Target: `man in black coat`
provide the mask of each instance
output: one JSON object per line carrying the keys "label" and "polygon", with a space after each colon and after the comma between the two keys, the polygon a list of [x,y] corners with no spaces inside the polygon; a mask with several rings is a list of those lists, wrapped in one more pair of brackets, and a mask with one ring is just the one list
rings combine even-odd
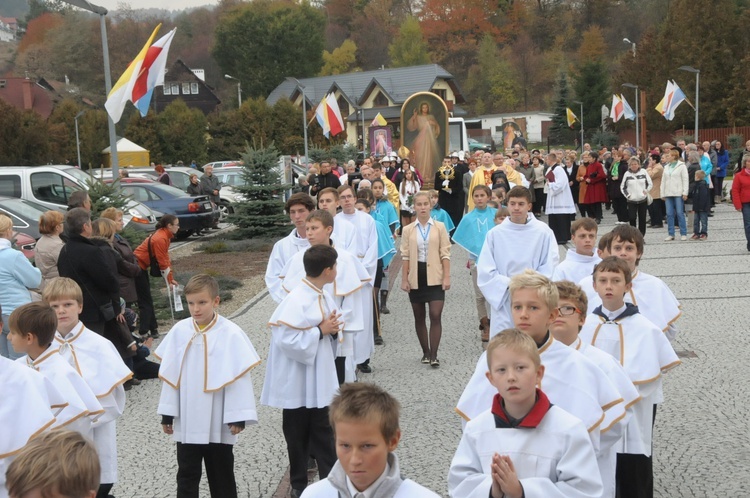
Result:
{"label": "man in black coat", "polygon": [[320,164],[320,169],[319,174],[314,177],[310,183],[310,188],[309,193],[311,196],[315,196],[322,190],[327,187],[338,188],[341,184],[339,177],[333,173],[331,165],[329,161],[322,161]]}
{"label": "man in black coat", "polygon": [[438,192],[438,202],[441,208],[445,210],[451,218],[455,226],[458,226],[463,216],[464,206],[463,177],[463,170],[452,164],[451,156],[447,156],[443,159],[443,163],[435,174],[434,187]]}
{"label": "man in black coat", "polygon": [[100,334],[104,334],[106,320],[99,307],[111,301],[115,315],[120,315],[119,290],[119,282],[117,274],[113,272],[100,247],[89,240],[92,234],[92,226],[89,212],[82,208],[75,208],[67,213],[66,219],[70,237],[68,241],[61,251],[58,260],[58,269],[60,277],[72,278],[81,288],[83,296],[83,309],[79,317],[86,327]]}

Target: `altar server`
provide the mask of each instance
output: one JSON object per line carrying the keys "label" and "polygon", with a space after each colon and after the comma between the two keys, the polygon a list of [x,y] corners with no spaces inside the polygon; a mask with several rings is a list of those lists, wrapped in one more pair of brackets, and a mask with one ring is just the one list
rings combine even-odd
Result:
{"label": "altar server", "polygon": [[566,280],[576,283],[593,273],[593,267],[602,260],[596,253],[596,242],[598,227],[595,220],[587,217],[582,217],[571,224],[571,240],[574,247],[567,250],[566,257],[555,269],[552,276],[552,281],[559,281]]}

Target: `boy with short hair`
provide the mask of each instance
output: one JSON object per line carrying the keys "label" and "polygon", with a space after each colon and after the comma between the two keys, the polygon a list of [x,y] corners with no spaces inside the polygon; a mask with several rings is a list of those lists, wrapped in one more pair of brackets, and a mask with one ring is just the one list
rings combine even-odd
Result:
{"label": "boy with short hair", "polygon": [[[513,324],[532,338],[537,345],[545,368],[544,390],[551,401],[580,419],[588,430],[595,451],[599,452],[601,425],[605,419],[619,420],[625,411],[623,401],[617,389],[596,365],[576,351],[555,340],[548,331],[558,314],[558,295],[556,286],[545,276],[531,270],[527,270],[511,278],[509,285]],[[479,359],[473,375],[458,402],[456,412],[466,420],[471,420],[490,406],[493,393],[492,386],[486,382],[486,352]],[[613,427],[608,430],[623,430]]]}
{"label": "boy with short hair", "polygon": [[496,208],[487,207],[491,194],[490,188],[481,184],[475,186],[471,192],[472,204],[472,209],[464,216],[453,234],[452,240],[469,252],[469,267],[472,278],[482,343],[486,343],[489,339],[490,327],[489,312],[486,300],[477,283],[477,260],[482,250],[487,234],[491,230]]}
{"label": "boy with short hair", "polygon": [[508,208],[503,206],[503,207],[498,208],[495,214],[494,219],[494,224],[497,225],[501,224],[510,214],[508,210]]}
{"label": "boy with short hair", "polygon": [[247,424],[257,424],[257,414],[250,371],[260,363],[260,358],[246,333],[235,324],[217,313],[220,300],[218,283],[210,275],[200,274],[192,277],[186,285],[184,291],[191,317],[176,323],[153,354],[161,360],[159,377],[163,382],[157,413],[161,415],[163,433],[174,436],[178,464],[176,497],[184,498],[197,496],[204,462],[212,498],[238,497],[234,473],[233,445]]}
{"label": "boy with short hair", "polygon": [[527,187],[515,186],[508,193],[508,208],[510,216],[507,221],[493,228],[488,232],[477,263],[478,274],[477,283],[491,307],[490,337],[499,331],[512,326],[508,288],[511,277],[527,269],[533,269],[550,278],[559,260],[559,255],[553,232],[548,226],[529,213],[531,206],[531,195]]}
{"label": "boy with short hair", "polygon": [[617,457],[617,483],[619,496],[653,496],[652,434],[656,405],[663,401],[662,374],[679,365],[680,361],[662,331],[639,312],[638,307],[624,301],[632,285],[630,269],[626,261],[612,255],[597,265],[594,272],[593,285],[602,303],[589,314],[580,333],[581,339],[613,356],[623,367],[640,394],[642,401],[634,405],[634,415],[632,423],[637,425],[641,436],[640,441],[635,441]]}
{"label": "boy with short hair", "polygon": [[123,385],[133,375],[111,342],[88,328],[78,319],[83,307],[83,299],[82,290],[76,282],[69,278],[59,277],[53,279],[45,286],[42,296],[43,300],[57,313],[57,329],[54,346],[60,354],[82,377],[96,397],[104,410],[93,426],[93,440],[100,458],[101,470],[100,485],[97,498],[106,498],[117,479],[117,466],[116,421],[124,412],[125,394]]}
{"label": "boy with short hair", "polygon": [[[629,225],[618,225],[612,231],[612,238],[609,243],[608,250],[611,256],[615,256],[627,263],[632,275],[632,284],[624,300],[638,307],[640,313],[660,328],[667,336],[670,341],[674,339],[678,331],[675,323],[682,314],[680,304],[668,286],[660,279],[638,269],[638,265],[644,252],[644,242],[642,234],[636,228]],[[589,306],[592,310],[603,303],[593,286],[593,276],[588,276],[579,282],[589,301]]]}
{"label": "boy with short hair", "polygon": [[306,251],[303,258],[306,276],[288,295],[277,308],[270,319],[271,339],[266,373],[261,398],[261,404],[282,409],[282,426],[289,456],[292,497],[299,497],[307,485],[307,463],[310,454],[316,458],[321,479],[327,476],[336,460],[332,431],[328,418],[328,407],[339,386],[334,361],[337,335],[343,326],[334,299],[324,288],[336,280],[338,253],[332,246],[316,245]]}
{"label": "boy with short hair", "polygon": [[628,451],[633,441],[640,440],[640,431],[636,423],[629,423],[634,410],[633,406],[642,399],[634,385],[623,368],[614,358],[603,351],[586,343],[579,337],[579,333],[586,319],[588,308],[588,300],[579,286],[568,280],[555,282],[559,295],[558,308],[559,314],[550,327],[550,331],[555,339],[572,348],[577,350],[597,365],[617,388],[625,404],[626,412],[621,420],[613,419],[611,410],[605,411],[605,419],[601,424],[602,429],[600,450],[597,454],[597,461],[602,479],[605,498],[614,498],[616,494],[615,478],[616,472],[616,454]]}
{"label": "boy with short hair", "polygon": [[[351,251],[355,250],[356,238],[356,231],[353,225],[345,220],[341,219],[340,222],[335,224],[331,238],[338,247],[347,251]],[[318,204],[318,208],[328,212],[333,216],[337,216],[339,205],[339,198],[338,189],[331,187],[327,187],[320,191],[317,197]]]}
{"label": "boy with short hair", "polygon": [[584,217],[574,221],[571,225],[571,237],[574,247],[567,250],[566,258],[555,269],[552,276],[552,281],[557,281],[566,280],[574,282],[578,282],[585,277],[591,275],[593,268],[602,258],[595,254],[595,248],[598,226],[593,218]]}
{"label": "boy with short hair", "polygon": [[355,496],[366,496],[370,498],[437,498],[437,494],[411,480],[402,478],[395,450],[400,440],[399,416],[400,406],[397,400],[380,387],[369,383],[349,383],[342,386],[329,407],[329,421],[334,430],[338,460],[327,477],[307,488],[302,496],[306,498],[351,498]]}
{"label": "boy with short hair", "polygon": [[89,438],[92,428],[92,424],[104,411],[96,397],[83,379],[59,354],[53,343],[57,325],[56,312],[46,304],[39,302],[33,302],[16,308],[9,318],[10,339],[15,351],[25,355],[15,361],[41,373],[54,385],[64,398],[67,404],[57,415],[57,419],[53,429],[66,428],[80,433]]}
{"label": "boy with short hair", "polygon": [[67,498],[94,498],[97,494],[101,469],[98,456],[94,445],[79,433],[66,430],[55,430],[36,437],[23,448],[9,467],[7,473],[7,486],[10,498],[19,498],[63,496]]}
{"label": "boy with short hair", "polygon": [[694,233],[690,240],[703,240],[707,239],[707,230],[708,218],[711,207],[711,193],[705,181],[706,173],[702,170],[698,170],[695,175],[695,181],[691,185],[691,189],[689,194],[693,202],[694,220],[693,227]]}
{"label": "boy with short hair", "polygon": [[601,496],[602,488],[593,448],[585,426],[580,420],[552,403],[539,387],[546,371],[534,340],[520,329],[506,329],[494,337],[488,346],[485,370],[485,375],[494,392],[490,409],[484,411],[468,423],[452,461],[448,477],[450,495],[457,498],[519,498],[525,497],[590,498]]}

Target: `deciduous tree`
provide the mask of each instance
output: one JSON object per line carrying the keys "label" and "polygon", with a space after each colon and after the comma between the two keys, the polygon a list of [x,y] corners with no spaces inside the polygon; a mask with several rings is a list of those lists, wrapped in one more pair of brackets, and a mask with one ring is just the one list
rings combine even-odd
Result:
{"label": "deciduous tree", "polygon": [[347,39],[337,48],[330,52],[324,49],[323,56],[324,64],[319,74],[321,76],[335,75],[350,72],[354,69],[356,59],[357,45],[351,40]]}
{"label": "deciduous tree", "polygon": [[388,50],[391,60],[392,67],[405,67],[417,65],[428,64],[431,62],[427,43],[424,38],[422,32],[418,19],[412,16],[408,16],[402,23],[398,34],[389,46]]}

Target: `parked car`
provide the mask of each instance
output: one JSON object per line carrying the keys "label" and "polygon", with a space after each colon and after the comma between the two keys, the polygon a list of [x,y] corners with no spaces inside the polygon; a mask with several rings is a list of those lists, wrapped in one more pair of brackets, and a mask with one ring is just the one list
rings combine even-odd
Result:
{"label": "parked car", "polygon": [[469,149],[471,153],[476,152],[474,151],[481,150],[487,152],[492,152],[492,145],[490,144],[480,142],[472,138],[468,138]]}
{"label": "parked car", "polygon": [[25,255],[27,259],[33,259],[35,255],[35,245],[37,240],[27,234],[20,232],[13,231],[13,235],[12,242],[13,247],[21,251]]}
{"label": "parked car", "polygon": [[50,209],[37,203],[23,199],[17,198],[0,196],[0,212],[9,216],[13,223],[13,229],[17,232],[25,234],[37,241],[41,235],[38,228],[40,216]]}
{"label": "parked car", "polygon": [[[19,198],[31,201],[50,209],[55,209],[63,212],[67,210],[69,196],[76,190],[88,189],[88,185],[92,178],[88,173],[69,165],[47,165],[45,166],[28,166],[20,167],[12,166],[0,167],[0,196]],[[124,210],[124,221],[134,228],[144,231],[153,231],[155,227],[156,217],[148,207],[135,201],[129,201]]]}
{"label": "parked car", "polygon": [[216,169],[217,168],[229,167],[234,166],[242,166],[242,160],[231,160],[229,161],[216,161],[208,163],[200,167],[202,172],[206,166],[211,166]]}
{"label": "parked car", "polygon": [[180,222],[180,229],[176,235],[180,238],[185,238],[193,234],[212,227],[219,219],[219,211],[215,210],[208,196],[191,196],[175,187],[144,179],[136,178],[121,179],[121,188],[125,194],[153,209],[162,213],[176,215]]}

